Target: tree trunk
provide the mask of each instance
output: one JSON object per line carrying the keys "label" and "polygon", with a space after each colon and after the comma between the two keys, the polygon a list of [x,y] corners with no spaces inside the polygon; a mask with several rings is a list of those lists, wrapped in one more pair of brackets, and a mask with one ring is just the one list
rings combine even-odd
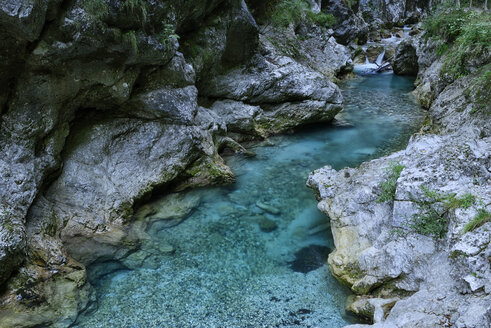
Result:
{"label": "tree trunk", "polygon": [[472,0],[470,0],[470,3],[469,8],[472,8]]}
{"label": "tree trunk", "polygon": [[456,0],[456,6],[459,10],[460,8],[460,0]]}
{"label": "tree trunk", "polygon": [[488,0],[485,0],[484,5],[484,11],[487,11],[488,9]]}

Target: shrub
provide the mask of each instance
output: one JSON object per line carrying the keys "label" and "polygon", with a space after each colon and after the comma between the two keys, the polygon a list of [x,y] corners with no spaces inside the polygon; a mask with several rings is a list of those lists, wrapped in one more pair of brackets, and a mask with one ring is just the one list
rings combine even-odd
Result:
{"label": "shrub", "polygon": [[312,12],[310,8],[310,4],[304,0],[281,0],[277,1],[271,12],[271,22],[275,25],[281,27],[287,27],[291,23],[298,25],[303,20],[305,20],[322,27],[329,27],[336,23],[335,17],[331,14],[327,14],[322,12],[316,13]]}
{"label": "shrub", "polygon": [[397,185],[397,181],[404,167],[402,164],[396,162],[392,162],[389,167],[386,168],[387,176],[385,180],[380,184],[381,192],[377,200],[378,203],[394,201],[395,197],[396,189]]}
{"label": "shrub", "polygon": [[488,222],[491,222],[491,213],[487,211],[484,209],[479,209],[478,213],[473,220],[466,224],[463,229],[461,233],[466,233],[474,230]]}
{"label": "shrub", "polygon": [[108,5],[104,0],[88,0],[83,3],[84,10],[85,8],[89,14],[94,17],[99,18],[103,16],[108,13],[109,6]]}
{"label": "shrub", "polygon": [[322,12],[317,13],[311,12],[313,11],[308,11],[307,14],[307,18],[316,25],[328,28],[329,27],[336,24],[337,21],[335,17],[331,14],[326,14]]}
{"label": "shrub", "polygon": [[133,55],[139,54],[138,53],[138,47],[136,34],[134,30],[131,30],[123,34],[123,40],[126,44],[130,46]]}
{"label": "shrub", "polygon": [[128,13],[133,15],[137,15],[141,20],[142,26],[147,20],[147,4],[146,0],[124,0],[123,3],[123,7],[126,11]]}
{"label": "shrub", "polygon": [[426,19],[423,24],[423,27],[426,32],[426,38],[430,38],[441,39],[447,42],[454,42],[461,32],[463,26],[467,20],[466,16],[467,16],[466,12],[462,9],[450,9],[448,10],[442,10],[438,11],[432,16]]}

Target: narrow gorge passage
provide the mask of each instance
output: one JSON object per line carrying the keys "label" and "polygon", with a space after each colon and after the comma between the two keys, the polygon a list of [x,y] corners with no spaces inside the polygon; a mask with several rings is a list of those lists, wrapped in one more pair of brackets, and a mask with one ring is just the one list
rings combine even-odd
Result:
{"label": "narrow gorge passage", "polygon": [[160,245],[161,253],[151,252],[143,248],[126,260],[141,260],[142,267],[135,270],[126,270],[112,261],[89,267],[89,276],[97,292],[97,305],[79,317],[75,327],[342,327],[352,320],[344,314],[344,305],[349,291],[340,285],[330,274],[326,263],[326,253],[334,247],[326,217],[317,210],[317,204],[313,192],[304,186],[308,173],[327,164],[337,169],[347,166],[355,166],[367,160],[403,148],[410,135],[420,127],[424,119],[424,113],[410,93],[413,88],[413,79],[386,73],[377,75],[364,75],[343,83],[342,87],[345,101],[345,110],[338,115],[333,125],[309,127],[292,135],[274,137],[251,148],[258,155],[254,158],[231,156],[225,159],[238,178],[234,185],[217,188],[207,188],[170,196],[153,204],[171,204],[189,215],[182,217],[159,218],[160,214],[166,215],[166,208],[157,209],[147,231],[153,245]]}

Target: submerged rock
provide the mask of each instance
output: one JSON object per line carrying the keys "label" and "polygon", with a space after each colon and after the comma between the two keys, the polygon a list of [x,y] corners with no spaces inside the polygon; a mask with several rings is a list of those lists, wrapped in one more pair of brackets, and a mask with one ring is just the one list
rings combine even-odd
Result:
{"label": "submerged rock", "polygon": [[277,223],[273,220],[269,219],[265,217],[261,217],[258,222],[261,231],[266,232],[271,232],[277,229],[278,227]]}
{"label": "submerged rock", "polygon": [[328,256],[331,251],[329,247],[317,245],[310,245],[303,248],[295,253],[295,260],[289,262],[289,266],[292,270],[296,272],[307,273],[311,271],[315,270],[319,268],[325,264]]}
{"label": "submerged rock", "polygon": [[264,203],[260,201],[257,201],[256,204],[257,207],[265,211],[276,215],[280,213],[280,210],[277,208],[271,205]]}

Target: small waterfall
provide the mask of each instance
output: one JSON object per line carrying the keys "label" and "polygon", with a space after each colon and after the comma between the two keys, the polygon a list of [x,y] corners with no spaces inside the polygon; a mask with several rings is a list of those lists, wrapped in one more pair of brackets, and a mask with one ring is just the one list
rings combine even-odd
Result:
{"label": "small waterfall", "polygon": [[405,37],[409,37],[410,36],[410,32],[412,28],[410,26],[406,25],[404,25],[403,28],[403,32],[405,36]]}
{"label": "small waterfall", "polygon": [[371,64],[370,63],[369,59],[367,55],[365,55],[366,61],[365,59],[365,64],[367,65]]}
{"label": "small waterfall", "polygon": [[379,55],[376,60],[375,63],[376,64],[379,66],[381,66],[382,65],[385,54],[385,48],[380,55],[379,53]]}

